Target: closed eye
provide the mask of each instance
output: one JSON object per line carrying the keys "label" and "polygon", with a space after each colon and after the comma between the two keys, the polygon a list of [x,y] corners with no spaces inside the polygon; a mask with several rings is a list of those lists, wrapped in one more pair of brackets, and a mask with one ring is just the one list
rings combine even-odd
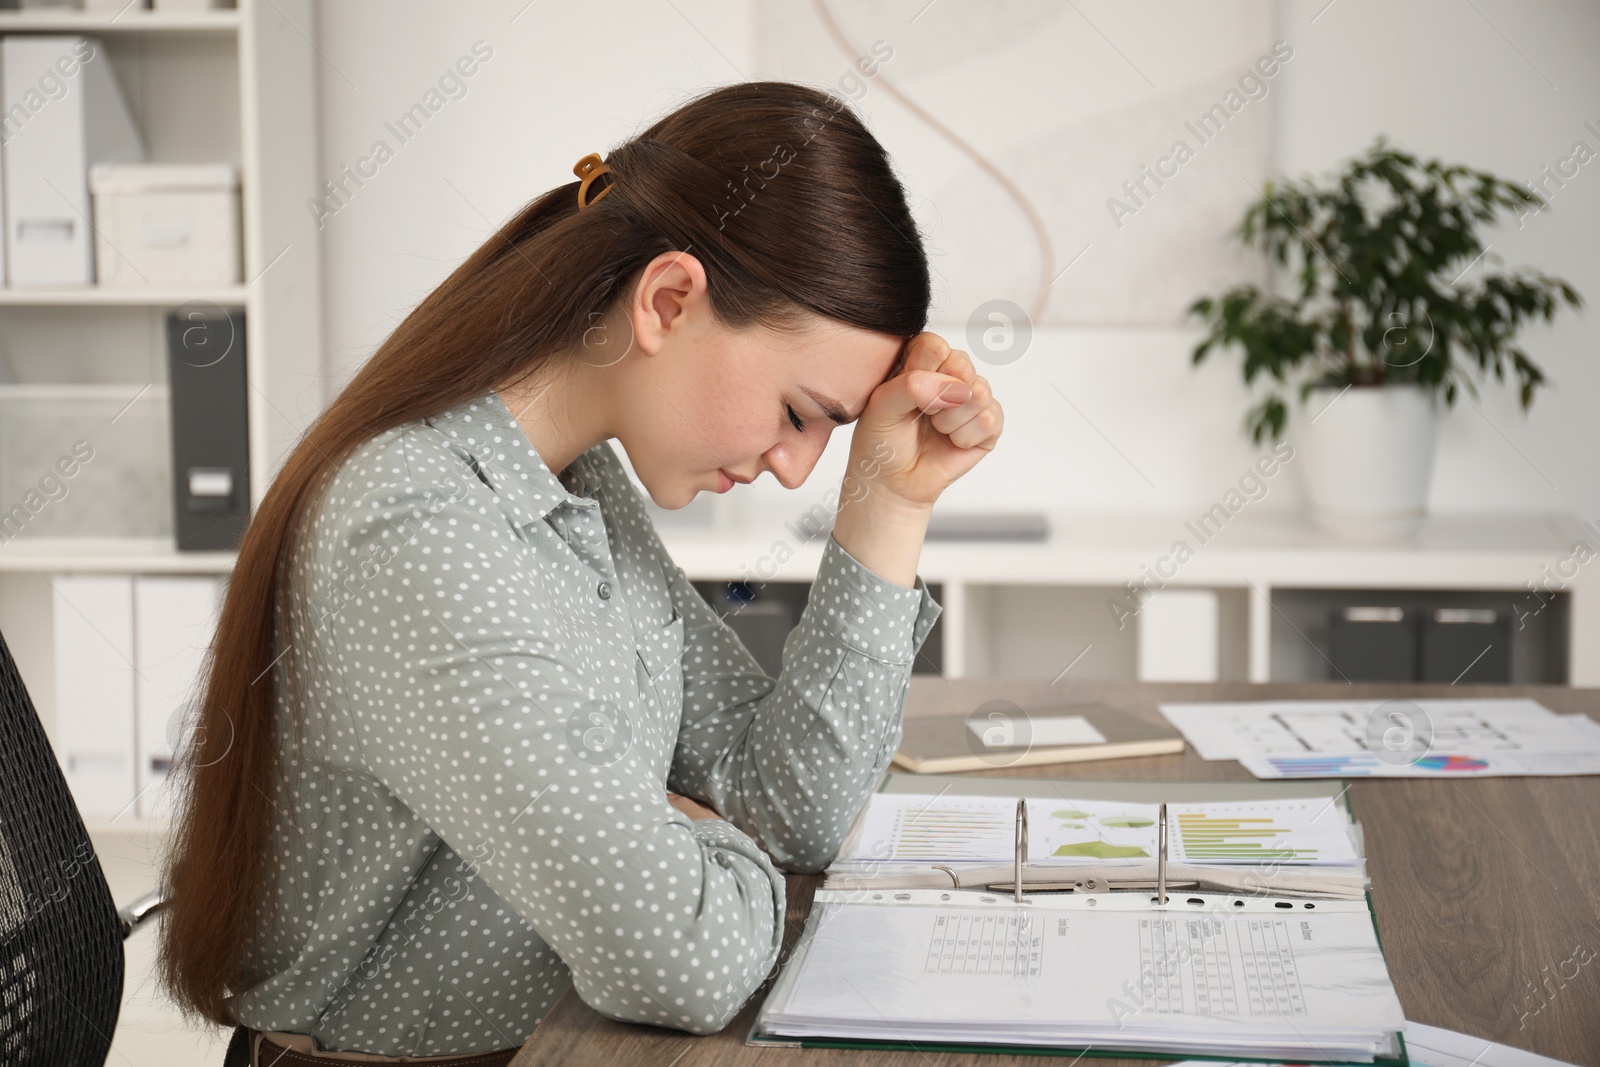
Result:
{"label": "closed eye", "polygon": [[804,422],[790,405],[785,405],[791,423],[797,431],[804,432],[805,426]]}

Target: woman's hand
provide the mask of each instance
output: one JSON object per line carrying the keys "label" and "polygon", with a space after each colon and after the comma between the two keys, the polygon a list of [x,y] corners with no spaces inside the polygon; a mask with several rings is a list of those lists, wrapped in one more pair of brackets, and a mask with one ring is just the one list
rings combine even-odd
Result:
{"label": "woman's hand", "polygon": [[879,385],[871,395],[854,431],[843,495],[849,500],[881,493],[891,504],[928,511],[946,488],[994,449],[1003,428],[1004,415],[986,379],[978,375],[970,357],[930,331],[908,340],[899,372]]}
{"label": "woman's hand", "polygon": [[853,558],[889,582],[911,588],[933,504],[947,486],[969,470],[995,446],[1004,424],[1001,407],[965,352],[956,351],[935,334],[926,331],[909,340],[901,357],[901,370],[876,387],[856,425],[832,536]]}
{"label": "woman's hand", "polygon": [[717,812],[689,798],[669,792],[666,795],[670,804],[685,814],[693,820],[720,819],[721,817]]}

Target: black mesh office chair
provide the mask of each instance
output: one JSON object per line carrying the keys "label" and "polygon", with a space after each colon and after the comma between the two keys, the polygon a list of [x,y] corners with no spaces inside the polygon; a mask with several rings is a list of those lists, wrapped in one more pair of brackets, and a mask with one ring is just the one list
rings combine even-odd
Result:
{"label": "black mesh office chair", "polygon": [[7,646],[0,635],[0,1063],[13,1067],[104,1067],[120,1009],[125,965],[122,941],[159,910],[160,896],[153,892],[119,912],[68,786]]}

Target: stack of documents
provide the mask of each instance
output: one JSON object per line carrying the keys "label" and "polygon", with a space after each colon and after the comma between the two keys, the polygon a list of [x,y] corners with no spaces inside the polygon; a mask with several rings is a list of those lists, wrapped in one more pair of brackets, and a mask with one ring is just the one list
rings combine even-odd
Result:
{"label": "stack of documents", "polygon": [[797,948],[763,1007],[749,1040],[755,1044],[819,1041],[907,1046],[1049,1046],[1061,1049],[1342,1063],[1404,1063],[1402,1010],[1391,984],[1365,901],[1303,901],[1207,895],[1176,898],[1163,907],[1143,893],[1033,895],[1018,905],[1008,895],[934,890],[871,892],[821,889]]}
{"label": "stack of documents", "polygon": [[1258,778],[1429,777],[1534,776],[1600,774],[1600,725],[1582,714],[1560,715],[1529,699],[1398,700],[1380,701],[1301,701],[1164,704],[1160,710],[1204,760],[1236,760]]}

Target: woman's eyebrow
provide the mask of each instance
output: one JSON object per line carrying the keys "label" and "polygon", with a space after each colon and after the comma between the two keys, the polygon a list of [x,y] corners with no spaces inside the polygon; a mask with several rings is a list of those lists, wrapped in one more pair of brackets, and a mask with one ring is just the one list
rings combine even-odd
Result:
{"label": "woman's eyebrow", "polygon": [[[817,393],[806,387],[802,386],[800,390],[816,403],[834,423],[844,425],[854,421],[859,415],[851,415],[846,412],[841,404],[829,397]],[[886,381],[896,376],[902,370],[909,347],[909,338],[900,348],[895,363],[886,377]]]}
{"label": "woman's eyebrow", "polygon": [[800,390],[816,403],[833,422],[840,425],[846,425],[858,417],[847,413],[839,402],[828,397],[819,394],[806,387],[802,386]]}

